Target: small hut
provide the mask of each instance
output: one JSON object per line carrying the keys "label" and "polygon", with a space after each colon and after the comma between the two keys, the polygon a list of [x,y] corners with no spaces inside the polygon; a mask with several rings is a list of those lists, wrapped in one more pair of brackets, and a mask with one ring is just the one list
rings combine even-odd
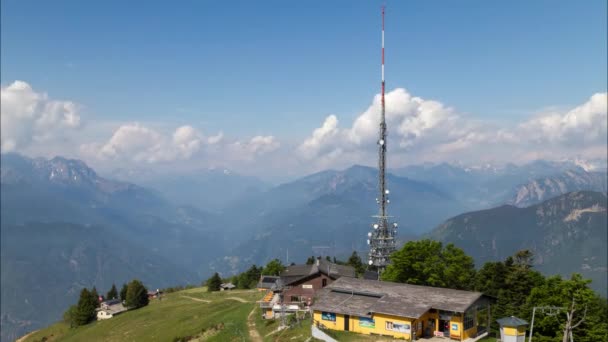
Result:
{"label": "small hut", "polygon": [[500,342],[525,342],[526,327],[529,323],[522,319],[518,318],[514,316],[498,319],[497,321],[500,327]]}

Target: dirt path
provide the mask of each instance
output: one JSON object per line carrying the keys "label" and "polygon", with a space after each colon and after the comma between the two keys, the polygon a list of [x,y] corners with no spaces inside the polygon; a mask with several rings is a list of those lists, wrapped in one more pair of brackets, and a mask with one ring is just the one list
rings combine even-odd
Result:
{"label": "dirt path", "polygon": [[244,300],[243,298],[235,297],[227,297],[224,299],[229,299],[238,301],[243,303],[247,303],[249,301]]}
{"label": "dirt path", "polygon": [[39,330],[34,330],[36,331],[33,331],[17,339],[15,342],[22,342],[31,335],[37,332]]}
{"label": "dirt path", "polygon": [[249,314],[247,319],[249,336],[250,336],[252,342],[263,342],[263,340],[255,327],[255,321],[253,316],[256,308],[255,306]]}
{"label": "dirt path", "polygon": [[193,297],[183,295],[179,297],[186,298],[190,299],[194,301],[207,303],[211,303],[211,301]]}

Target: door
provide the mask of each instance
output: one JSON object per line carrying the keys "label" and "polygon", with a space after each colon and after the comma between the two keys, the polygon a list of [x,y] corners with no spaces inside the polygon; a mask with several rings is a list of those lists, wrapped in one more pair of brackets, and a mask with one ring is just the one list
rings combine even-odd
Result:
{"label": "door", "polygon": [[349,331],[349,326],[350,316],[348,315],[344,315],[344,331]]}

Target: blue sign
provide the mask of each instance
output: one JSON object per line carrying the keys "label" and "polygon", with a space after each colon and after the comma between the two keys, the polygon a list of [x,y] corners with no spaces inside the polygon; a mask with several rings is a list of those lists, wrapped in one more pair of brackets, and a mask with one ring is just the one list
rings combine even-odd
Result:
{"label": "blue sign", "polygon": [[323,311],[321,315],[322,319],[322,320],[331,321],[335,322],[336,320],[336,314],[334,313],[324,312]]}
{"label": "blue sign", "polygon": [[375,322],[373,319],[364,317],[359,317],[359,326],[369,328],[375,328]]}
{"label": "blue sign", "polygon": [[454,331],[458,331],[458,324],[452,323],[452,330]]}

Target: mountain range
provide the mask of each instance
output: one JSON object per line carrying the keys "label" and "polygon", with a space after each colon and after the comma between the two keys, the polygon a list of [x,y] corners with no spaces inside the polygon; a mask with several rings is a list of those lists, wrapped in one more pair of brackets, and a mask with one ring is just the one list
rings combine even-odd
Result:
{"label": "mountain range", "polygon": [[520,208],[510,205],[503,205],[495,208],[462,214],[448,220],[431,231],[426,237],[446,243],[453,243],[475,259],[477,266],[489,261],[503,260],[521,249],[530,249],[535,254],[535,267],[545,274],[561,274],[569,277],[571,273],[577,272],[592,280],[592,288],[606,296],[608,265],[606,251],[608,247],[607,197],[605,192],[580,191],[564,194],[535,205],[524,208]]}
{"label": "mountain range", "polygon": [[[58,319],[63,311],[75,301],[79,288],[96,286],[103,293],[114,281],[117,285],[136,277],[154,288],[178,284],[197,283],[216,271],[226,276],[240,271],[254,263],[260,265],[274,258],[289,261],[301,262],[314,253],[346,258],[355,249],[363,256],[367,250],[366,236],[377,212],[377,169],[356,165],[344,170],[327,170],[275,186],[226,169],[204,170],[172,175],[158,175],[151,170],[143,175],[123,171],[113,173],[121,180],[101,176],[82,161],[56,157],[49,160],[41,158],[32,159],[16,154],[2,154],[0,166],[2,255],[2,341]],[[471,168],[447,164],[415,166],[392,171],[386,176],[390,194],[389,213],[400,226],[398,237],[401,242],[416,238],[456,215],[506,203],[521,205],[542,201],[567,191],[584,190],[605,191],[605,173],[594,174],[575,164],[539,161],[521,166]],[[516,197],[526,189],[542,189],[545,185],[547,190],[527,192],[535,195]],[[502,254],[488,254],[488,258],[501,258]],[[571,226],[578,227],[583,221],[572,221]],[[450,237],[465,233],[455,231]],[[586,263],[592,268],[602,266]]]}
{"label": "mountain range", "polygon": [[58,157],[48,160],[40,158],[31,159],[15,154],[3,154],[1,161],[1,233],[2,247],[1,270],[1,311],[2,340],[11,339],[27,330],[41,326],[59,318],[64,310],[76,300],[81,288],[95,286],[101,291],[107,291],[113,282],[119,285],[134,278],[143,279],[149,286],[160,287],[183,283],[198,283],[209,272],[205,261],[213,258],[224,249],[224,242],[221,238],[213,241],[208,238],[216,221],[214,216],[194,208],[174,206],[157,193],[133,184],[109,180],[99,176],[82,162]]}

